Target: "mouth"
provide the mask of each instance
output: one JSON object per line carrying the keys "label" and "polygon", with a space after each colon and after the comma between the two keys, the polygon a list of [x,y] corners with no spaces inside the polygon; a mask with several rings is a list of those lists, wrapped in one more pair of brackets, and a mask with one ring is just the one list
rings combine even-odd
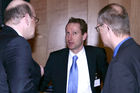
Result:
{"label": "mouth", "polygon": [[69,45],[67,46],[71,46],[75,43],[71,42],[66,43]]}

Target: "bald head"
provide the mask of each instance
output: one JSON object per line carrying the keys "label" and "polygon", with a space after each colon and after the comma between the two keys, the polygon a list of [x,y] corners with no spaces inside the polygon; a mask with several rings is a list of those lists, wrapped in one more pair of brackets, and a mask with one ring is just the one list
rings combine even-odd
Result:
{"label": "bald head", "polygon": [[10,10],[9,9],[17,7],[19,5],[25,4],[29,6],[31,5],[27,2],[22,0],[12,0],[14,1],[10,2],[6,9],[6,10]]}
{"label": "bald head", "polygon": [[33,7],[27,2],[22,0],[15,0],[11,2],[10,3],[7,7],[5,11],[4,17],[4,21],[5,23],[9,22],[7,23],[18,24],[20,20],[20,19],[24,17],[26,15],[24,14],[29,14],[30,18],[31,17],[35,14]]}
{"label": "bald head", "polygon": [[123,12],[122,8],[120,6],[116,5],[112,5],[111,7],[116,10],[117,13],[120,14],[124,14],[121,12]]}

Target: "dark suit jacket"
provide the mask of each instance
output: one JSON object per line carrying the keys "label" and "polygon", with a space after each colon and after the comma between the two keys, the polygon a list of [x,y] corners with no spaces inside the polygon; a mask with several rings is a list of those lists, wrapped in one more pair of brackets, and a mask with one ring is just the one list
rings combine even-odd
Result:
{"label": "dark suit jacket", "polygon": [[5,26],[0,33],[0,93],[39,93],[37,89],[38,89],[39,82],[41,77],[40,71],[40,67],[39,66],[32,58],[32,56],[30,46],[28,42],[22,37],[17,34],[13,29],[7,26]]}
{"label": "dark suit jacket", "polygon": [[140,93],[140,47],[132,38],[126,41],[121,45],[119,50],[115,58],[114,57],[109,65],[108,71],[106,77],[104,86],[103,91],[103,93]]}
{"label": "dark suit jacket", "polygon": [[[68,57],[69,53],[69,49],[67,48],[57,51],[51,53],[49,58],[45,67],[45,74],[42,81],[41,86],[41,91],[44,91],[47,86],[47,83],[50,81],[52,81],[54,88],[55,93],[66,93],[67,74]],[[99,48],[90,46],[86,46],[85,48],[88,64],[90,80],[91,88],[93,93],[97,93],[95,91],[94,84],[95,74],[98,67],[98,72],[102,73],[102,78],[104,79],[106,73],[107,67],[106,57],[104,49]]]}

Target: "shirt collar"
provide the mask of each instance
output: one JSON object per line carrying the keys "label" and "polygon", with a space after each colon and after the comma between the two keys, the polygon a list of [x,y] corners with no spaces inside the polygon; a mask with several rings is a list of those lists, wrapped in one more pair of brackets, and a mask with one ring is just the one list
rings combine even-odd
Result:
{"label": "shirt collar", "polygon": [[116,46],[114,50],[113,57],[115,57],[116,56],[119,49],[122,44],[126,41],[132,37],[129,37],[127,38],[122,41]]}
{"label": "shirt collar", "polygon": [[70,50],[70,56],[72,56],[72,57],[76,55],[79,57],[81,57],[79,56],[83,54],[85,50],[84,47],[76,54],[74,53]]}

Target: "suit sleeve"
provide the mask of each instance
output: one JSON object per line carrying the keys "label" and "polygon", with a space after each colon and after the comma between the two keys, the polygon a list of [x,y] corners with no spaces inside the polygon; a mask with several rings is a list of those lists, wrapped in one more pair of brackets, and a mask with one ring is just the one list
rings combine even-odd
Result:
{"label": "suit sleeve", "polygon": [[[5,60],[4,64],[6,71],[7,75],[7,79],[10,91],[10,93],[38,93],[37,90],[37,88],[34,83],[35,81],[34,82],[34,77],[32,76],[32,72],[34,65],[33,58],[32,60],[31,50],[29,45],[26,40],[25,40],[22,38],[17,38],[15,39],[10,41],[5,49],[5,52],[4,56],[6,60]],[[36,71],[36,69],[33,70]],[[39,72],[38,74],[40,74]]]}
{"label": "suit sleeve", "polygon": [[51,53],[48,59],[44,68],[44,74],[41,80],[40,85],[40,91],[43,92],[47,89],[48,84],[50,83],[52,78],[53,67],[54,59],[56,58],[53,58],[53,54]]}

